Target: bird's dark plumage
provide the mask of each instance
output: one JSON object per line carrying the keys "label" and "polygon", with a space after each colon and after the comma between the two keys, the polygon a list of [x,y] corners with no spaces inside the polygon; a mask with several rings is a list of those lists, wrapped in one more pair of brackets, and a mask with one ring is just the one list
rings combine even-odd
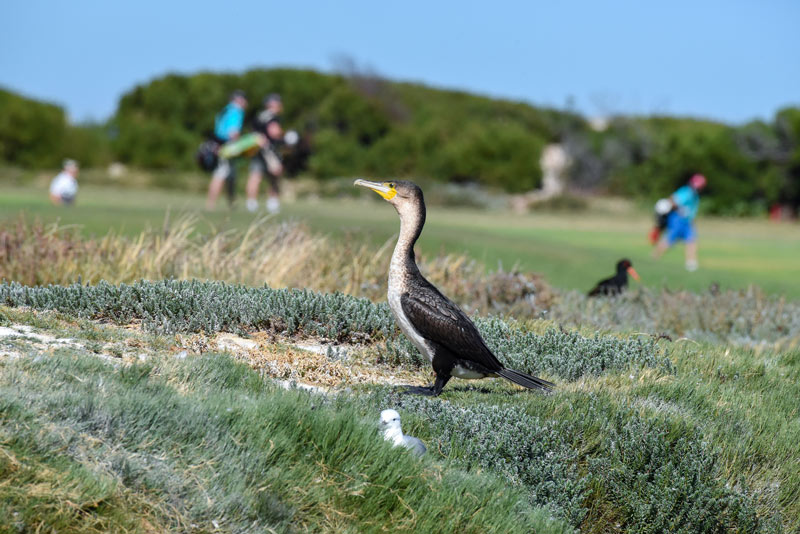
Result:
{"label": "bird's dark plumage", "polygon": [[598,282],[596,286],[587,295],[591,297],[598,296],[605,296],[618,295],[624,291],[627,287],[629,274],[638,280],[639,276],[633,268],[630,259],[623,259],[616,263],[616,275]]}
{"label": "bird's dark plumage", "polygon": [[471,320],[453,303],[443,295],[424,278],[420,287],[412,293],[402,294],[401,301],[403,310],[413,325],[424,338],[435,342],[459,357],[473,362],[492,372],[502,369],[502,365],[488,348]]}
{"label": "bird's dark plumage", "polygon": [[422,192],[416,184],[401,181],[380,183],[357,180],[355,184],[368,187],[393,204],[401,218],[401,232],[390,264],[388,297],[390,307],[402,331],[421,352],[430,359],[436,376],[434,384],[428,387],[409,387],[409,392],[427,395],[438,395],[452,376],[463,378],[483,378],[489,376],[500,376],[528,389],[549,390],[555,385],[547,381],[515,370],[506,369],[487,346],[474,324],[464,312],[421,275],[414,260],[413,246],[420,234],[425,220],[425,207]]}

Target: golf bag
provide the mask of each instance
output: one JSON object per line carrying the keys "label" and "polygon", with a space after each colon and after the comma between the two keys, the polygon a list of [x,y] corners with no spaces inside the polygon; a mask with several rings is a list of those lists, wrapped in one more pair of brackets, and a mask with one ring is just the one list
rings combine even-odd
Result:
{"label": "golf bag", "polygon": [[219,159],[217,153],[219,149],[220,145],[216,140],[210,139],[203,142],[198,148],[195,156],[199,165],[204,171],[209,172],[213,171],[217,166]]}
{"label": "golf bag", "polygon": [[655,225],[649,234],[649,239],[652,245],[655,245],[663,232],[666,228],[669,215],[674,209],[671,199],[660,199],[654,206]]}

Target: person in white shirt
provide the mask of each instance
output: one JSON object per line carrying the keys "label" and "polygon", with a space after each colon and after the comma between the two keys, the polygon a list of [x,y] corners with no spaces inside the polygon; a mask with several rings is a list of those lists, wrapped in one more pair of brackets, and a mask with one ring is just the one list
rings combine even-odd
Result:
{"label": "person in white shirt", "polygon": [[51,202],[56,205],[60,205],[64,204],[69,205],[73,203],[77,194],[78,188],[77,176],[79,171],[78,165],[76,161],[67,158],[63,163],[62,171],[52,180],[50,187],[49,194]]}

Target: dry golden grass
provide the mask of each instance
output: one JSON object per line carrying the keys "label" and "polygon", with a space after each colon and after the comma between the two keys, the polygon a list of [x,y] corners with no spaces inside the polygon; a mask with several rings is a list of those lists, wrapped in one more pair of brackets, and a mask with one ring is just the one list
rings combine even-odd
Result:
{"label": "dry golden grass", "polygon": [[[333,241],[329,237],[312,234],[304,225],[296,223],[277,223],[267,218],[257,219],[245,230],[201,233],[197,216],[188,215],[165,223],[163,228],[148,230],[131,239],[112,232],[98,239],[81,237],[76,228],[31,222],[21,217],[0,227],[0,278],[28,285],[68,284],[80,279],[84,283],[95,283],[103,279],[114,284],[142,279],[212,279],[254,286],[299,287],[328,292],[337,291],[378,300],[385,299],[386,276],[395,238],[378,247],[349,239]],[[509,312],[531,313],[534,309],[534,283],[539,306],[552,295],[539,278],[529,274],[500,271],[486,274],[482,266],[464,256],[442,255],[429,260],[420,259],[421,268],[428,278],[448,295],[471,311],[502,313]]]}

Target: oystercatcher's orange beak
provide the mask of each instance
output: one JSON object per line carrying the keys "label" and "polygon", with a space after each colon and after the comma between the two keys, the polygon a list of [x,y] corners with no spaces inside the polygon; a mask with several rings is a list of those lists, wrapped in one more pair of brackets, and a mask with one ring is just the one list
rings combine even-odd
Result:
{"label": "oystercatcher's orange beak", "polygon": [[640,277],[633,267],[631,266],[627,268],[627,270],[628,274],[634,278],[637,282],[640,281]]}

